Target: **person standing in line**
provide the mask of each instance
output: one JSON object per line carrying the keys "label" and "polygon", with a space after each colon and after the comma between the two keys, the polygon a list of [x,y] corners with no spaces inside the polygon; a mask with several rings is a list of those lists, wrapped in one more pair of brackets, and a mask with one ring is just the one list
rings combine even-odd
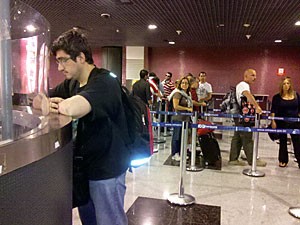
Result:
{"label": "person standing in line", "polygon": [[[292,81],[290,77],[285,77],[280,83],[279,93],[273,96],[272,100],[271,117],[286,117],[299,118],[300,108],[300,98],[298,93],[294,91],[293,85]],[[279,167],[286,167],[289,160],[288,156],[287,143],[287,134],[279,134],[279,141],[280,139],[279,148],[279,153],[278,157],[279,163]],[[271,125],[273,129],[279,128],[284,129],[300,129],[300,122],[285,121],[277,120],[272,120]],[[294,153],[298,163],[298,167],[300,168],[300,134],[290,134],[293,143]]]}
{"label": "person standing in line", "polygon": [[[173,103],[173,105],[175,112],[193,112],[193,104],[190,93],[190,87],[189,80],[185,77],[184,77],[179,81],[178,88],[173,91],[169,97],[170,99]],[[171,146],[172,150],[172,160],[179,161],[181,160],[180,156],[181,136],[181,132],[182,128],[180,127],[174,127],[172,138]],[[190,122],[190,116],[182,115],[174,115],[172,118],[173,121],[179,122],[186,121]]]}
{"label": "person standing in line", "polygon": [[193,101],[193,111],[197,111],[199,114],[200,110],[200,106],[206,106],[206,104],[203,100],[202,102],[198,101],[198,98],[197,93],[196,93],[199,86],[199,82],[197,78],[192,77],[192,78],[189,79],[191,89],[190,87],[191,96]]}
{"label": "person standing in line", "polygon": [[134,83],[132,89],[132,93],[134,96],[138,96],[146,105],[151,106],[153,105],[152,100],[150,88],[150,84],[147,81],[149,77],[149,72],[146,70],[144,69],[140,71],[140,80]]}
{"label": "person standing in line", "polygon": [[199,86],[197,90],[198,100],[199,101],[201,102],[204,101],[207,103],[212,97],[212,85],[210,83],[206,82],[206,78],[207,78],[206,72],[200,72],[199,75]]}
{"label": "person standing in line", "polygon": [[165,78],[161,83],[163,84],[164,92],[164,96],[167,98],[175,88],[174,82],[172,80],[172,74],[171,72],[167,72],[165,76]]}
{"label": "person standing in line", "polygon": [[[175,85],[173,81],[172,80],[172,74],[171,72],[167,72],[165,75],[165,79],[161,82],[162,86],[163,84],[164,94],[165,101],[163,101],[163,105],[162,110],[166,110],[165,109],[166,106],[169,112],[173,111],[173,105],[170,101],[166,101],[168,100],[168,96],[170,96],[170,95],[175,88]],[[171,120],[171,116],[169,115],[164,115],[167,116],[167,122],[170,122]],[[168,130],[171,128],[167,128]]]}
{"label": "person standing in line", "polygon": [[81,157],[81,168],[88,178],[90,198],[86,204],[78,207],[79,215],[83,225],[127,225],[128,223],[126,214],[124,210],[124,200],[126,189],[125,180],[126,174],[130,161],[130,152],[126,146],[128,130],[126,118],[124,110],[122,106],[121,89],[119,82],[109,71],[97,68],[94,64],[92,56],[92,52],[85,34],[76,29],[72,29],[64,33],[55,40],[52,46],[51,51],[55,57],[58,66],[58,70],[64,74],[66,78],[64,81],[49,92],[50,100],[46,99],[34,99],[34,108],[41,108],[46,112],[45,106],[49,106],[50,112],[63,114],[78,119],[77,134],[74,143],[74,165],[77,161],[76,158]]}
{"label": "person standing in line", "polygon": [[[253,145],[252,132],[234,131],[234,134],[232,138],[231,145],[230,154],[229,165],[236,165],[243,166],[246,164],[243,162],[238,160],[242,146],[247,158],[247,160],[249,165],[252,165],[253,151]],[[255,82],[256,78],[256,71],[253,69],[247,69],[244,73],[244,80],[237,84],[236,89],[236,99],[241,107],[241,99],[243,96],[247,98],[247,102],[248,102],[254,106],[256,110],[256,113],[261,114],[262,110],[258,103],[256,101],[250,90],[250,86]],[[257,166],[266,166],[266,162],[262,160],[258,159],[257,162]],[[242,124],[237,120],[235,120],[236,126],[242,126]]]}
{"label": "person standing in line", "polygon": [[161,102],[163,95],[159,88],[160,81],[159,79],[154,72],[150,72],[148,81],[150,85],[150,91],[152,95],[152,102],[155,109],[157,109],[158,102]]}

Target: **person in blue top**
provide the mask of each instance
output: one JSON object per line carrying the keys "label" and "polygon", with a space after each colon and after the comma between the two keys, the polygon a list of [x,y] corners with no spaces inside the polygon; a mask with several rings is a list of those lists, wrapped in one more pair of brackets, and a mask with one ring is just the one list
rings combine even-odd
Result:
{"label": "person in blue top", "polygon": [[[292,81],[290,77],[285,77],[280,83],[280,88],[279,93],[273,96],[271,112],[271,116],[282,117],[286,117],[299,118],[300,106],[300,102],[299,93],[295,92],[293,86]],[[289,161],[287,147],[287,134],[279,134],[279,138],[280,142],[279,147],[279,153],[278,157],[279,163],[279,167],[286,167]],[[300,123],[296,122],[277,120],[272,120],[271,125],[273,129],[279,128],[288,129],[300,129]],[[294,153],[298,163],[298,167],[300,168],[300,135],[296,134],[291,134],[291,137],[294,149]]]}

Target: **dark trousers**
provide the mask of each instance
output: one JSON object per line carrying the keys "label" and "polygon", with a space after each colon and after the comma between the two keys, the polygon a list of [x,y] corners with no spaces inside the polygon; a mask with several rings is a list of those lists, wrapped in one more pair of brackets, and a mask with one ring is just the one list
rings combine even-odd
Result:
{"label": "dark trousers", "polygon": [[[278,158],[279,162],[286,163],[288,163],[289,159],[288,157],[287,142],[287,134],[279,134],[279,138],[280,142],[279,147],[279,153]],[[291,137],[294,150],[295,157],[297,160],[299,166],[300,163],[300,135],[294,134],[290,134]],[[299,123],[292,123],[284,121],[277,121],[277,128],[284,129],[299,129]]]}

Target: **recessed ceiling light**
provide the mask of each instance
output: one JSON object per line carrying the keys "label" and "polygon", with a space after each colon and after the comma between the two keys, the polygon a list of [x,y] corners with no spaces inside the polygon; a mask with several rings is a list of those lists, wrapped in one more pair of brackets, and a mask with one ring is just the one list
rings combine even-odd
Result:
{"label": "recessed ceiling light", "polygon": [[101,17],[105,19],[108,19],[112,16],[108,13],[103,13],[99,15],[101,16]]}
{"label": "recessed ceiling light", "polygon": [[224,27],[226,25],[222,23],[218,25],[220,26],[218,27]]}
{"label": "recessed ceiling light", "polygon": [[276,43],[281,43],[282,41],[283,40],[278,40],[280,39],[273,41]]}
{"label": "recessed ceiling light", "polygon": [[243,24],[244,27],[250,27],[250,24],[248,23]]}
{"label": "recessed ceiling light", "polygon": [[148,29],[153,30],[157,28],[157,26],[153,24],[150,24],[148,27]]}
{"label": "recessed ceiling light", "polygon": [[294,24],[297,26],[300,26],[300,21],[298,21]]}
{"label": "recessed ceiling light", "polygon": [[121,31],[118,29],[116,29],[116,32],[119,33]]}
{"label": "recessed ceiling light", "polygon": [[174,45],[176,43],[174,41],[170,41],[168,42],[170,45]]}

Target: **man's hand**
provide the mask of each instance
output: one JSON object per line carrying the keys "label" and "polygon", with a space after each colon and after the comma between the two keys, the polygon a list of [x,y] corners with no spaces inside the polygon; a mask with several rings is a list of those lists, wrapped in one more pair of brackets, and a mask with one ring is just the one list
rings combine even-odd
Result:
{"label": "man's hand", "polygon": [[63,101],[64,101],[64,99],[57,97],[52,97],[54,98],[50,98],[49,109],[50,107],[50,112],[53,113],[59,113],[59,103]]}

